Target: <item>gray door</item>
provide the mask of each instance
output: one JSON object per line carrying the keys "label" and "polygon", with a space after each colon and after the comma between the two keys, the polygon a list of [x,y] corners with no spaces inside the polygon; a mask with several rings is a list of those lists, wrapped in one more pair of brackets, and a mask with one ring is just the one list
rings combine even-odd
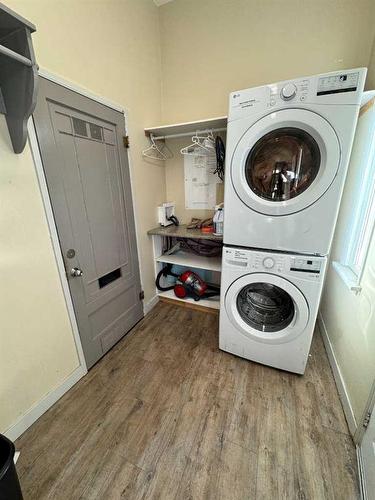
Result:
{"label": "gray door", "polygon": [[124,133],[124,115],[41,77],[37,107],[33,115],[44,169],[59,237],[62,252],[87,366],[91,366],[143,317],[139,271],[129,171],[126,151],[121,143]]}

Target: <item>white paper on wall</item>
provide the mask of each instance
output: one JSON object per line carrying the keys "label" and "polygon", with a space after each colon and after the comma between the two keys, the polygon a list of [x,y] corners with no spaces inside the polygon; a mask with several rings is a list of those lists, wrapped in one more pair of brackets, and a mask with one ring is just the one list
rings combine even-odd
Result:
{"label": "white paper on wall", "polygon": [[221,182],[217,175],[213,173],[216,167],[216,156],[214,152],[211,154],[206,154],[184,155],[185,196],[185,209],[214,209],[216,204],[216,184]]}

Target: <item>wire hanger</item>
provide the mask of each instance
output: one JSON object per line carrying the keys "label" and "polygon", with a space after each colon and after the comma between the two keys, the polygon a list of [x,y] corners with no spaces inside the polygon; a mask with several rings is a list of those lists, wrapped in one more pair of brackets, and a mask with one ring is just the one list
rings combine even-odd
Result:
{"label": "wire hanger", "polygon": [[161,148],[157,143],[153,135],[151,133],[149,137],[151,144],[149,147],[142,151],[142,155],[147,158],[162,161],[173,158],[173,154],[172,152],[165,143],[162,143]]}
{"label": "wire hanger", "polygon": [[202,136],[203,135],[198,135],[198,130],[192,138],[192,144],[183,148],[180,150],[181,154],[186,155],[193,155],[191,156],[206,154],[204,155],[212,154],[215,150],[215,140],[212,131],[209,131],[206,135]]}

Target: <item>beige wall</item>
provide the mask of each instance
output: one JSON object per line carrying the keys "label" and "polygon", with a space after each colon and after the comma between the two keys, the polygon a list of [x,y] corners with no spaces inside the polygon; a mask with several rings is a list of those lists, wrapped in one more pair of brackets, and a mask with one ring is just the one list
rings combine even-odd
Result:
{"label": "beige wall", "polygon": [[[375,4],[370,0],[317,0],[313,1],[287,0],[282,3],[278,0],[176,0],[157,9],[151,0],[6,0],[6,4],[36,24],[38,31],[33,37],[38,62],[42,67],[128,108],[135,204],[140,246],[142,275],[147,301],[154,294],[153,265],[150,243],[144,232],[155,224],[155,206],[177,193],[179,204],[183,204],[181,180],[182,170],[172,172],[170,163],[166,168],[156,162],[143,162],[140,151],[145,143],[143,127],[161,123],[161,73],[163,77],[163,122],[187,120],[226,114],[228,94],[231,90],[311,73],[367,64],[374,28],[373,17]],[[79,365],[75,348],[29,149],[18,157],[10,152],[9,139],[2,119],[0,123],[0,143],[1,255],[0,402],[0,430],[4,431],[51,390],[60,384]],[[163,59],[161,71],[159,13]]]}
{"label": "beige wall", "polygon": [[[344,68],[368,65],[375,28],[375,2],[371,0],[249,0],[175,0],[160,8],[163,85],[162,89],[163,123],[170,123],[208,118],[227,114],[227,100],[230,91],[286,79]],[[184,141],[169,140],[171,148],[176,148],[175,158],[166,162],[166,187],[169,201],[177,201],[177,216],[186,221],[203,213],[193,210],[184,210],[183,163],[177,148],[189,144],[188,138]]]}
{"label": "beige wall", "polygon": [[[345,384],[349,398],[357,423],[359,423],[367,402],[372,384],[375,378],[375,313],[374,309],[375,299],[375,233],[372,238],[361,284],[363,290],[357,295],[349,289],[332,265],[329,268],[321,305],[321,315]],[[340,210],[331,257],[331,261],[339,261],[346,247],[348,222],[351,216],[353,200],[353,187],[357,169],[368,159],[364,155],[368,138],[369,123],[375,121],[375,105],[359,118],[345,190]]]}
{"label": "beige wall", "polygon": [[[204,0],[176,0],[161,7],[161,26],[163,93],[163,121],[167,123],[219,116],[227,113],[227,97],[230,91],[300,76],[360,66],[368,66],[375,33],[375,2],[371,0],[288,0],[281,2],[277,0]],[[330,268],[322,305],[322,311],[337,360],[341,369],[355,415],[358,420],[363,411],[374,375],[375,343],[375,319],[372,306],[375,302],[375,242],[373,241],[363,280],[363,292],[357,296],[346,287],[339,276]],[[176,158],[167,162],[166,173],[167,192],[170,198],[175,192],[180,193],[178,208],[183,206],[182,161],[178,154]],[[344,243],[344,227],[350,206],[350,182],[346,191],[347,208],[342,210],[333,253],[334,259]],[[375,88],[375,47],[369,71],[367,88]],[[185,218],[193,212],[179,209]]]}
{"label": "beige wall", "polygon": [[[173,158],[165,162],[166,190],[166,197],[168,201],[175,202],[176,213],[181,223],[186,223],[190,222],[192,217],[204,218],[212,217],[214,212],[213,210],[194,210],[185,208],[184,164],[184,157],[181,155],[180,150],[191,142],[188,138],[177,138],[168,140],[168,146],[174,155]],[[218,204],[223,201],[224,193],[224,184],[217,184],[216,189],[216,203]]]}
{"label": "beige wall", "polygon": [[197,119],[227,114],[227,99],[229,92],[276,81],[344,68],[368,65],[375,28],[375,2],[370,0],[175,0],[160,7],[161,25],[163,91],[163,121],[167,123]]}
{"label": "beige wall", "polygon": [[1,320],[0,335],[0,432],[4,431],[48,392],[58,386],[79,364],[49,235],[38,185],[29,148],[21,155],[15,155],[12,151],[4,117],[0,118],[0,153],[1,157],[0,180],[0,197],[1,201],[0,220],[0,316]]}
{"label": "beige wall", "polygon": [[[368,90],[374,90],[375,88],[375,38],[374,41],[372,48],[372,52],[370,61],[368,67],[368,72],[366,86]],[[374,18],[374,22],[375,24],[375,20]]]}
{"label": "beige wall", "polygon": [[[165,199],[165,180],[163,166],[143,163],[140,152],[145,142],[143,127],[159,122],[161,106],[160,93],[161,85],[158,10],[151,0],[7,0],[6,5],[36,24],[38,30],[33,37],[37,59],[40,66],[124,106],[128,110],[134,195],[140,247],[142,275],[147,302],[154,294],[153,263],[150,242],[145,233],[156,224],[155,206]],[[19,157],[11,153],[7,131],[1,121],[0,136],[1,163],[0,174],[1,223],[0,232],[2,236],[1,268],[0,389],[0,432],[5,430],[46,394],[60,384],[78,364],[72,333],[62,293],[29,147]]]}

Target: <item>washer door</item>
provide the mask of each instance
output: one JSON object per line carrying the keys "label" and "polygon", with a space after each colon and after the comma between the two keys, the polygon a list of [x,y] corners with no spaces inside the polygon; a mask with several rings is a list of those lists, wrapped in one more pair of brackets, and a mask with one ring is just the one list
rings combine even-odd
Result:
{"label": "washer door", "polygon": [[327,190],[336,176],[339,166],[341,154],[338,138],[333,128],[326,120],[316,113],[301,109],[289,109],[275,112],[262,118],[247,130],[241,138],[235,150],[231,161],[230,170],[231,179],[235,190],[242,202],[252,209],[262,214],[276,216],[288,215],[303,210],[317,201]]}
{"label": "washer door", "polygon": [[286,279],[271,274],[259,273],[252,273],[237,279],[228,289],[225,298],[225,307],[232,324],[246,336],[260,342],[277,344],[287,342],[301,334],[307,325],[309,318],[309,309],[306,299],[299,289]]}

